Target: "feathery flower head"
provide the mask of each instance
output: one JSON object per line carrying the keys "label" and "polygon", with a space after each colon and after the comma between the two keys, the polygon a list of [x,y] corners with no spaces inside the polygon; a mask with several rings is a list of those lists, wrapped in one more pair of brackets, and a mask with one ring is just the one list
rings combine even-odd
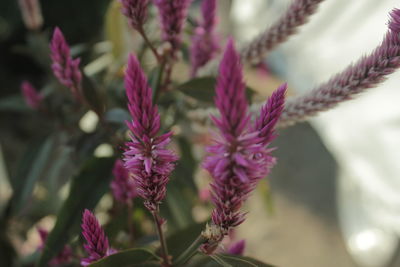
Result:
{"label": "feathery flower head", "polygon": [[216,0],[204,0],[202,3],[202,22],[196,28],[192,37],[192,41],[190,49],[191,75],[193,78],[196,74],[198,69],[214,58],[219,49],[219,39],[215,32],[216,17]]}
{"label": "feathery flower head", "polygon": [[395,9],[392,10],[390,14],[389,29],[392,31],[396,33],[400,33],[400,9],[395,8]]}
{"label": "feathery flower head", "polygon": [[22,14],[23,21],[26,27],[30,30],[38,30],[41,28],[43,24],[43,20],[41,8],[39,0],[19,0],[18,2],[19,4],[20,10]]}
{"label": "feathery flower head", "polygon": [[111,187],[114,198],[118,201],[122,203],[127,203],[131,200],[136,197],[137,193],[136,190],[136,186],[134,180],[130,177],[127,169],[123,165],[123,161],[118,158],[115,162],[114,167],[112,172],[114,177],[111,183]]}
{"label": "feathery flower head", "polygon": [[[71,246],[65,245],[63,249],[52,259],[48,262],[49,266],[54,267],[62,265],[70,262],[72,258],[73,252],[72,248],[70,247]],[[48,231],[42,228],[37,228],[41,241],[41,243],[38,248],[40,252],[41,251],[43,250],[45,243],[49,234]]]}
{"label": "feathery flower head", "polygon": [[202,27],[207,31],[213,31],[215,27],[215,25],[217,21],[216,15],[217,5],[216,0],[203,0],[202,3],[201,8],[201,12],[203,20]]}
{"label": "feathery flower head", "polygon": [[27,105],[33,109],[38,109],[43,99],[43,96],[39,93],[37,91],[33,86],[32,84],[27,81],[23,81],[21,84],[21,90],[25,101]]}
{"label": "feathery flower head", "polygon": [[135,29],[139,31],[147,18],[147,10],[148,0],[120,0],[120,1],[122,5],[122,13],[128,18],[129,24]]}
{"label": "feathery flower head", "polygon": [[228,254],[235,255],[243,255],[246,245],[246,243],[244,239],[232,244],[228,249]]}
{"label": "feathery flower head", "polygon": [[209,154],[203,162],[203,167],[208,170],[214,180],[211,184],[212,192],[212,201],[216,207],[212,213],[212,219],[213,225],[209,226],[204,235],[211,238],[202,248],[205,253],[210,253],[216,248],[215,244],[222,240],[223,236],[228,234],[230,229],[242,223],[245,215],[240,209],[243,203],[254,189],[260,179],[266,176],[275,162],[274,158],[270,155],[271,149],[267,147],[273,136],[273,129],[282,109],[284,94],[286,85],[276,91],[264,106],[256,123],[252,125],[245,94],[245,85],[243,81],[242,68],[239,57],[234,47],[232,40],[229,40],[222,60],[220,64],[217,81],[215,102],[220,114],[219,118],[211,117],[221,134],[215,138],[214,144],[206,148]]}
{"label": "feathery flower head", "polygon": [[287,40],[291,35],[295,34],[300,26],[308,22],[309,18],[316,12],[320,3],[325,0],[294,0],[279,20],[270,27],[268,28],[244,48],[241,52],[241,56],[243,60],[249,61],[252,63],[260,63],[266,54],[280,44]]}
{"label": "feathery flower head", "polygon": [[154,4],[158,7],[160,18],[162,30],[162,39],[167,42],[171,43],[173,58],[176,51],[180,48],[181,42],[181,35],[184,23],[187,16],[187,11],[190,4],[192,0],[154,0]]}
{"label": "feathery flower head", "polygon": [[138,195],[144,199],[145,206],[151,211],[156,211],[160,202],[163,200],[166,194],[166,185],[169,179],[170,174],[174,168],[174,163],[178,158],[174,153],[166,148],[170,141],[171,132],[159,136],[158,132],[160,128],[160,116],[156,107],[152,102],[152,91],[148,84],[146,77],[137,60],[134,55],[130,55],[125,76],[125,82],[126,92],[128,99],[128,107],[132,117],[132,122],[126,122],[131,132],[131,141],[126,143],[126,150],[124,154],[125,168],[127,168],[134,179],[137,189]]}
{"label": "feathery flower head", "polygon": [[382,82],[386,80],[387,76],[392,73],[400,67],[400,9],[394,9],[390,14],[389,28],[382,42],[371,54],[362,57],[355,63],[350,65],[345,69],[331,78],[331,79],[303,95],[288,101],[282,114],[279,124],[280,127],[291,125],[297,122],[303,121],[312,116],[318,113],[332,108],[343,102],[351,99],[367,89],[375,87]]}
{"label": "feathery flower head", "polygon": [[52,69],[54,74],[57,78],[61,84],[71,89],[74,96],[77,100],[81,100],[80,89],[81,85],[82,75],[79,69],[80,59],[72,59],[70,53],[70,49],[60,29],[57,26],[54,31],[52,39],[50,44],[52,64]]}
{"label": "feathery flower head", "polygon": [[82,226],[82,234],[86,240],[86,244],[84,244],[84,248],[89,255],[89,257],[81,259],[81,265],[86,266],[93,262],[110,255],[116,252],[116,251],[110,248],[109,245],[108,239],[105,234],[97,219],[89,210],[85,209],[83,214],[81,228]]}
{"label": "feathery flower head", "polygon": [[268,99],[266,103],[262,106],[261,111],[259,116],[256,120],[255,125],[256,130],[259,132],[259,137],[263,138],[263,143],[267,145],[277,136],[274,133],[275,127],[283,111],[284,107],[285,94],[287,89],[287,85],[288,84],[284,83],[275,91],[273,93]]}

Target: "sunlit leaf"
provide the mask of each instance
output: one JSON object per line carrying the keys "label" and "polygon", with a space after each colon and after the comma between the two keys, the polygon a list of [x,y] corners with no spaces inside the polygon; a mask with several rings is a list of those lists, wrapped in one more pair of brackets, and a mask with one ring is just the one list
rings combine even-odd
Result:
{"label": "sunlit leaf", "polygon": [[111,170],[114,162],[114,158],[90,158],[83,166],[79,173],[72,181],[69,195],[58,214],[56,223],[52,231],[51,231],[45,244],[43,252],[39,260],[38,266],[46,266],[48,261],[52,259],[73,236],[79,233],[79,227],[82,213],[85,208],[89,209],[93,209],[99,200],[109,188],[109,184],[111,177]]}
{"label": "sunlit leaf", "polygon": [[21,211],[24,207],[28,205],[28,201],[31,196],[34,187],[37,181],[44,173],[51,159],[53,150],[55,148],[56,140],[56,136],[49,136],[43,143],[38,146],[35,144],[31,147],[29,149],[27,153],[21,162],[21,168],[12,184],[14,189],[14,191],[11,202],[11,212],[15,214]]}

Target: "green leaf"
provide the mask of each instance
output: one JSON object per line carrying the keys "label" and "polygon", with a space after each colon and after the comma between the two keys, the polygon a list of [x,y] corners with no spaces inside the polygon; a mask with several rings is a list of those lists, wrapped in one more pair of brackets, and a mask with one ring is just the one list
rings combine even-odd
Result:
{"label": "green leaf", "polygon": [[[200,78],[196,78],[184,83],[179,85],[177,89],[186,95],[191,97],[199,101],[206,103],[213,103],[215,94],[216,78],[212,77],[202,77]],[[250,101],[254,91],[250,88],[246,88],[246,98]]]}
{"label": "green leaf", "polygon": [[69,196],[64,203],[57,217],[56,223],[52,231],[51,231],[45,244],[43,252],[39,260],[38,265],[39,267],[46,266],[48,261],[52,259],[71,238],[74,235],[79,233],[79,227],[82,213],[85,208],[89,209],[93,209],[99,200],[108,190],[111,177],[111,170],[114,162],[114,158],[96,158],[94,157],[86,161],[78,175],[72,180]]}
{"label": "green leaf", "polygon": [[25,103],[21,95],[11,95],[13,96],[4,97],[1,99],[0,100],[0,111],[7,112],[28,112],[32,110],[25,104]]}
{"label": "green leaf", "polygon": [[85,100],[91,109],[92,109],[100,118],[103,113],[105,109],[105,103],[104,98],[100,91],[98,87],[92,79],[87,76],[83,74],[82,77],[82,90],[83,96]]}
{"label": "green leaf", "polygon": [[148,266],[160,266],[160,258],[150,251],[145,249],[128,249],[114,254],[100,260],[89,265],[89,267],[113,267]]}
{"label": "green leaf", "polygon": [[185,191],[184,193],[185,188],[181,186],[174,180],[171,180],[167,187],[167,195],[164,203],[161,207],[161,212],[162,216],[166,218],[169,223],[171,229],[176,230],[183,229],[194,223],[194,220],[192,216],[192,201],[187,195]]}
{"label": "green leaf", "polygon": [[273,267],[275,266],[260,261],[250,257],[241,256],[224,254],[216,254],[211,256],[205,255],[195,257],[187,266],[194,267],[218,267],[222,266],[226,267],[230,266],[235,267]]}
{"label": "green leaf", "polygon": [[195,240],[201,233],[204,230],[206,223],[195,223],[197,224],[193,224],[186,228],[182,230],[176,232],[169,236],[168,236],[166,240],[169,254],[173,257],[173,261],[174,260],[186,250]]}
{"label": "green leaf", "polygon": [[[43,143],[39,145],[39,149],[36,143],[31,147],[27,154],[23,159],[21,163],[21,169],[18,174],[13,183],[14,191],[11,201],[11,210],[13,214],[20,212],[25,205],[27,204],[28,200],[31,196],[34,187],[37,181],[43,174],[47,168],[50,160],[51,160],[53,152],[56,142],[56,136],[49,136]],[[26,168],[27,165],[30,168]]]}

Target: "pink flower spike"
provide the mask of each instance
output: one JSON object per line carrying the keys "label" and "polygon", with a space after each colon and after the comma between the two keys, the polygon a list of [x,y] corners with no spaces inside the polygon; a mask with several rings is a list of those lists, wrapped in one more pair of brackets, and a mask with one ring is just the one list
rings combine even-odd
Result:
{"label": "pink flower spike", "polygon": [[81,85],[82,75],[79,69],[80,59],[72,59],[70,53],[70,49],[60,29],[57,26],[54,31],[52,39],[50,45],[52,64],[52,69],[54,74],[61,84],[71,89],[72,93],[77,101],[81,101]]}
{"label": "pink flower spike", "polygon": [[192,43],[190,49],[191,73],[191,77],[195,76],[198,70],[212,59],[213,59],[219,50],[219,39],[215,32],[216,16],[216,0],[204,0],[202,3],[202,21],[197,28],[196,28],[192,37]]}
{"label": "pink flower spike", "polygon": [[93,262],[110,255],[117,251],[109,247],[108,239],[105,234],[97,219],[89,210],[85,209],[83,214],[81,228],[82,226],[82,234],[86,240],[86,244],[84,244],[84,248],[90,257],[84,258],[81,261],[81,265],[86,266]]}
{"label": "pink flower spike", "polygon": [[142,28],[144,23],[147,18],[147,10],[148,0],[120,0],[120,1],[122,5],[122,12],[128,19],[129,23],[134,29],[139,30]]}
{"label": "pink flower spike", "polygon": [[268,99],[261,109],[260,116],[256,119],[255,126],[256,129],[259,133],[259,137],[263,139],[263,144],[268,145],[275,137],[274,133],[275,127],[282,113],[284,108],[285,96],[287,89],[287,85],[288,84],[284,83],[275,91],[273,93]]}
{"label": "pink flower spike", "polygon": [[125,204],[129,203],[131,200],[137,196],[136,186],[134,180],[130,177],[127,169],[125,169],[123,161],[119,159],[117,159],[114,164],[113,173],[114,178],[111,183],[110,187],[111,187],[114,198],[118,201]]}
{"label": "pink flower spike", "polygon": [[125,168],[129,170],[136,184],[138,195],[144,199],[144,204],[150,211],[155,212],[166,194],[166,186],[169,180],[170,175],[178,158],[174,153],[166,148],[170,141],[171,132],[162,135],[158,135],[160,128],[160,116],[156,107],[152,102],[152,91],[147,82],[147,79],[134,55],[130,55],[125,76],[125,82],[126,92],[128,99],[128,108],[132,117],[132,122],[126,122],[131,132],[131,141],[126,143],[126,149],[124,153]]}
{"label": "pink flower spike", "polygon": [[171,54],[175,57],[175,53],[180,48],[181,42],[181,35],[183,28],[187,15],[188,8],[192,0],[154,0],[154,4],[158,7],[162,31],[162,39],[166,42],[170,43],[172,49]]}
{"label": "pink flower spike", "polygon": [[33,109],[37,110],[40,106],[43,99],[43,96],[39,93],[37,91],[33,86],[32,84],[27,81],[23,81],[21,84],[21,90],[25,101],[27,105]]}
{"label": "pink flower spike", "polygon": [[203,162],[203,167],[209,172],[213,179],[211,186],[212,195],[211,199],[215,206],[212,215],[212,224],[207,226],[203,233],[208,241],[202,245],[201,250],[205,253],[210,254],[216,249],[223,238],[232,228],[241,224],[245,219],[245,213],[241,211],[241,206],[245,202],[260,180],[266,176],[276,161],[270,154],[271,150],[267,146],[272,138],[273,130],[276,122],[275,117],[279,117],[286,85],[277,90],[261,111],[261,115],[255,126],[251,124],[245,92],[245,87],[240,59],[230,38],[227,45],[220,65],[217,79],[215,103],[221,116],[212,118],[221,135],[215,137],[214,143],[206,149],[209,154]]}

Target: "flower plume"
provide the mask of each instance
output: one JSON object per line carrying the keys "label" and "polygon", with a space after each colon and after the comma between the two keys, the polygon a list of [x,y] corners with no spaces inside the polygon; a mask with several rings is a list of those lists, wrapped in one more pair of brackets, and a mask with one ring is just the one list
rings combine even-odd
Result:
{"label": "flower plume", "polygon": [[21,85],[21,90],[25,101],[27,105],[33,109],[38,109],[43,99],[43,96],[37,92],[37,91],[33,86],[32,84],[27,81],[23,81]]}
{"label": "flower plume", "polygon": [[128,172],[123,165],[123,161],[119,159],[116,160],[112,171],[114,178],[111,183],[111,187],[114,198],[118,201],[126,204],[134,198],[137,194],[136,190],[136,186],[134,180],[130,177]]}
{"label": "flower plume", "polygon": [[69,88],[70,88],[76,100],[81,100],[81,92],[80,94],[82,75],[79,69],[80,59],[72,59],[70,53],[70,49],[60,29],[57,26],[54,31],[52,39],[50,44],[52,64],[52,69],[55,76],[56,76],[60,83]]}
{"label": "flower plume", "polygon": [[196,74],[198,69],[214,58],[219,49],[218,38],[215,32],[216,16],[216,0],[204,0],[201,7],[202,19],[201,23],[196,28],[192,37],[192,41],[190,49],[191,75],[193,78]]}
{"label": "flower plume", "polygon": [[[212,192],[212,201],[215,207],[212,213],[212,219],[213,225],[205,233],[211,233],[213,241],[220,242],[230,229],[242,223],[246,215],[239,209],[260,180],[268,174],[276,159],[270,155],[271,149],[267,147],[274,136],[273,131],[282,109],[286,89],[285,85],[280,87],[267,102],[262,109],[259,117],[254,125],[250,122],[250,115],[245,94],[245,85],[243,80],[242,69],[239,56],[234,47],[232,40],[229,40],[222,60],[220,64],[217,81],[215,103],[221,117],[211,117],[219,131],[219,135],[215,137],[214,143],[207,148],[208,155],[204,161],[203,165],[209,172],[214,180],[211,184]],[[211,243],[203,245],[203,251],[209,253],[216,247]],[[221,235],[214,236],[216,226]]]}
{"label": "flower plume", "polygon": [[121,0],[122,8],[122,12],[128,19],[129,23],[133,28],[137,30],[141,30],[144,23],[147,18],[147,10],[148,0]]}
{"label": "flower plume", "polygon": [[389,29],[381,44],[368,56],[364,56],[355,63],[350,65],[343,71],[335,75],[328,81],[307,93],[302,96],[292,99],[287,102],[278,126],[284,127],[306,119],[318,113],[332,108],[344,101],[349,100],[367,89],[375,87],[386,79],[386,77],[400,67],[400,9],[394,9],[390,14]]}
{"label": "flower plume", "polygon": [[325,0],[294,0],[282,17],[280,19],[251,42],[241,51],[241,56],[242,60],[251,62],[252,63],[257,63],[261,61],[267,53],[281,43],[287,40],[293,34],[297,33],[297,28],[307,22],[310,16],[316,12],[319,4]]}
{"label": "flower plume", "polygon": [[175,52],[180,48],[181,42],[181,35],[185,20],[186,20],[188,8],[192,0],[154,0],[154,2],[157,7],[159,11],[160,18],[162,30],[162,39],[167,42],[171,45],[172,53],[173,57],[175,57]]}
{"label": "flower plume", "polygon": [[112,254],[116,251],[109,247],[109,243],[104,231],[96,218],[89,210],[85,209],[83,214],[81,228],[82,226],[82,234],[86,240],[86,244],[84,244],[84,248],[90,257],[84,258],[81,261],[81,265],[86,266],[93,262]]}
{"label": "flower plume", "polygon": [[128,99],[128,107],[132,117],[132,121],[127,123],[131,133],[130,137],[131,141],[126,144],[126,150],[124,154],[125,166],[130,172],[135,181],[138,195],[144,199],[145,206],[151,211],[155,212],[166,194],[166,185],[169,179],[170,174],[174,168],[174,163],[178,157],[171,151],[166,148],[170,141],[171,132],[162,135],[158,135],[160,128],[160,116],[156,107],[152,102],[152,91],[148,84],[147,80],[135,56],[131,55],[129,58],[128,65],[125,76],[125,86]]}

